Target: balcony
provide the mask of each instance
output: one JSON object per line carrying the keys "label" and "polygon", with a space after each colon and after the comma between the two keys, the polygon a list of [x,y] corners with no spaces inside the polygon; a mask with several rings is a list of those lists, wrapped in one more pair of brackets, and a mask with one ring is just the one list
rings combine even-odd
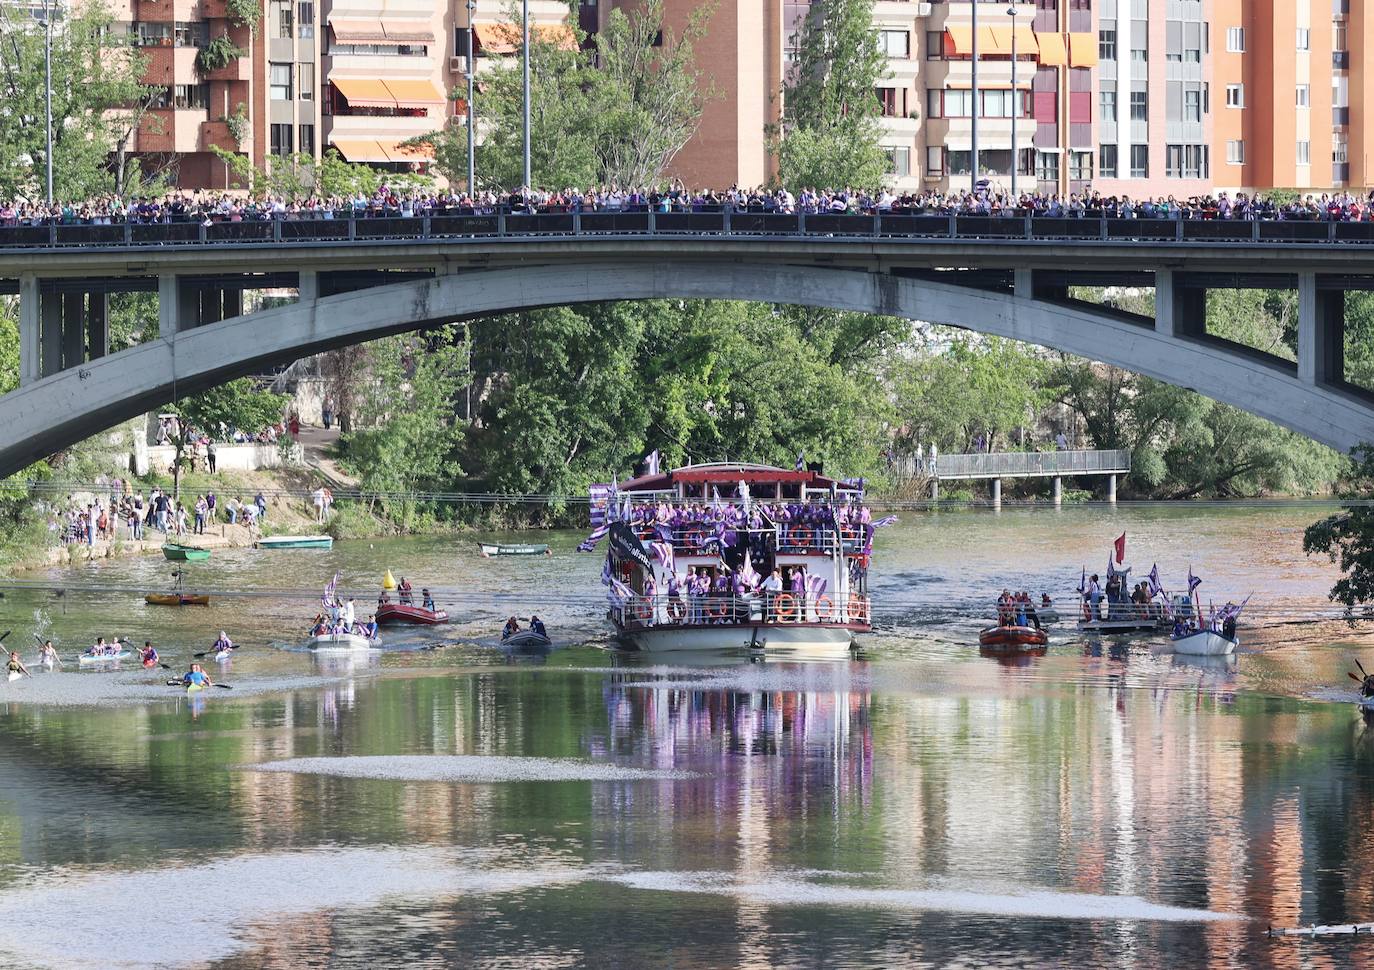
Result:
{"label": "balcony", "polygon": [[1350,66],[1350,51],[1333,51],[1332,58],[1333,68],[1339,70],[1348,70]]}
{"label": "balcony", "polygon": [[876,0],[872,16],[875,21],[889,21],[904,18],[924,18],[930,16],[933,8],[931,2],[914,2],[914,0]]}
{"label": "balcony", "polygon": [[233,59],[223,67],[209,72],[205,76],[207,80],[218,81],[246,81],[251,79],[252,67],[251,55],[246,54]]}
{"label": "balcony", "polygon": [[1332,122],[1333,126],[1340,127],[1348,126],[1350,123],[1350,111],[1349,107],[1333,107],[1332,112]]}
{"label": "balcony", "polygon": [[235,152],[241,151],[244,146],[240,146],[234,137],[227,122],[221,121],[203,121],[200,125],[200,149],[207,152],[214,148],[218,148],[226,151]]}
{"label": "balcony", "polygon": [[141,152],[193,152],[201,150],[201,124],[206,121],[207,110],[199,108],[180,109],[156,109],[148,111],[141,120],[136,134],[134,150]]}

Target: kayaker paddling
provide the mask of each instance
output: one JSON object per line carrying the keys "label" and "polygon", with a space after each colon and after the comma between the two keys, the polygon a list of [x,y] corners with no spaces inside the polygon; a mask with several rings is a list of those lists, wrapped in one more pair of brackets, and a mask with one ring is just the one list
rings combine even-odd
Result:
{"label": "kayaker paddling", "polygon": [[182,683],[189,691],[193,690],[197,691],[205,688],[214,686],[212,680],[199,663],[193,663],[187,673],[182,677]]}
{"label": "kayaker paddling", "polygon": [[45,640],[41,646],[38,660],[39,664],[50,667],[55,665],[60,666],[60,660],[58,657],[57,652],[51,640]]}
{"label": "kayaker paddling", "polygon": [[17,679],[22,676],[32,676],[31,672],[27,669],[20,659],[17,651],[10,651],[7,663],[7,670],[10,680]]}
{"label": "kayaker paddling", "polygon": [[144,667],[151,667],[156,665],[159,660],[159,656],[155,648],[150,641],[145,640],[145,643],[139,651],[141,661]]}
{"label": "kayaker paddling", "polygon": [[212,646],[213,651],[217,654],[228,652],[237,648],[225,631],[221,630],[218,637]]}

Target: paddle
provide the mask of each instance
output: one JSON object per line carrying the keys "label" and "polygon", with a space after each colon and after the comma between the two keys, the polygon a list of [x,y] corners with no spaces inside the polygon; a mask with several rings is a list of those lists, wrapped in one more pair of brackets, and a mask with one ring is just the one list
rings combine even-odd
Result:
{"label": "paddle", "polygon": [[[1360,671],[1363,676],[1369,676],[1367,672],[1360,662],[1357,658],[1353,658],[1355,664]],[[0,641],[4,638],[0,637]]]}
{"label": "paddle", "polygon": [[[169,686],[182,687],[186,686],[184,680],[168,680],[165,685]],[[217,683],[212,685],[213,686],[220,689],[231,690],[234,688],[230,685]]]}

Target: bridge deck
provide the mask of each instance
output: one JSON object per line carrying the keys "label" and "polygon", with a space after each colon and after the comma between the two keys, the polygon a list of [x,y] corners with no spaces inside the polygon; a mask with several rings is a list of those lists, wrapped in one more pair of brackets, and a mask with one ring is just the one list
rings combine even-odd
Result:
{"label": "bridge deck", "polygon": [[919,460],[912,456],[902,456],[898,461],[898,472],[914,477],[932,477],[941,481],[1009,478],[1120,475],[1128,474],[1131,467],[1131,451],[1127,449],[1112,450],[1076,450],[1033,452],[939,454],[933,464],[929,458]]}

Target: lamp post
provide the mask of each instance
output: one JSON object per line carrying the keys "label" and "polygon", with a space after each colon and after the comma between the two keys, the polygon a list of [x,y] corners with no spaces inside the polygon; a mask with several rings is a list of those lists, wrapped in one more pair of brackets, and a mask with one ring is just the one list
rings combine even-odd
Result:
{"label": "lamp post", "polygon": [[53,204],[53,149],[52,116],[51,45],[53,11],[49,3],[45,2],[43,16],[41,22],[45,32],[45,150],[46,176],[46,200],[49,207]]}
{"label": "lamp post", "polygon": [[971,124],[970,164],[971,170],[971,192],[976,195],[978,187],[979,175],[978,121],[979,109],[978,66],[978,0],[973,0],[971,7],[971,93],[972,104],[970,110]]}
{"label": "lamp post", "polygon": [[476,0],[467,0],[468,26],[466,45],[467,90],[466,111],[467,137],[467,189],[469,196],[475,200],[475,134],[474,130],[475,116],[474,101],[473,22],[476,6]]}
{"label": "lamp post", "polygon": [[1017,46],[1016,11],[1015,6],[1009,6],[1007,12],[1012,21],[1011,36],[1011,91],[1013,100],[1011,122],[1011,193],[1014,206],[1018,202],[1017,187],[1017,175],[1019,156],[1019,148],[1017,138],[1017,123],[1020,107],[1019,91],[1017,85]]}
{"label": "lamp post", "polygon": [[526,193],[530,190],[531,184],[530,91],[530,51],[529,0],[523,0],[522,7],[523,53],[523,176]]}

